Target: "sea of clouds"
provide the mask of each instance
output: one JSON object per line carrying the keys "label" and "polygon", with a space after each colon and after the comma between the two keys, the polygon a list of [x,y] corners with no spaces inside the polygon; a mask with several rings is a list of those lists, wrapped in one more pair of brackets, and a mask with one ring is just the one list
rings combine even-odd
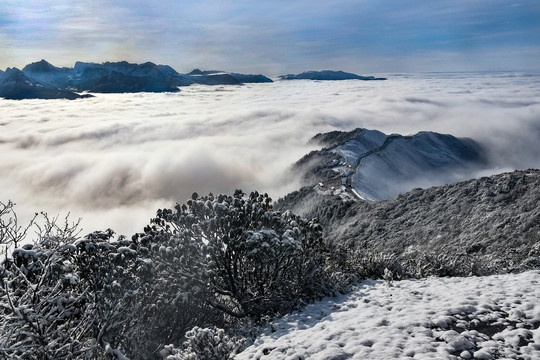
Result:
{"label": "sea of clouds", "polygon": [[452,73],[415,75],[387,74],[388,81],[338,81],[334,82],[288,81],[238,86],[186,86],[178,93],[98,94],[93,98],[72,101],[58,100],[0,101],[0,201],[13,200],[21,221],[29,219],[34,212],[44,211],[52,215],[69,215],[74,221],[81,216],[84,233],[110,227],[118,233],[129,235],[143,229],[158,208],[184,202],[194,191],[200,194],[230,192],[237,188],[267,192],[275,199],[300,187],[300,182],[289,171],[291,164],[318,146],[307,143],[316,133],[334,130],[351,130],[358,127],[381,130],[386,133],[412,134],[425,129],[474,139],[484,146],[490,161],[489,168],[467,176],[487,175],[515,169],[540,168],[540,74],[524,73]]}

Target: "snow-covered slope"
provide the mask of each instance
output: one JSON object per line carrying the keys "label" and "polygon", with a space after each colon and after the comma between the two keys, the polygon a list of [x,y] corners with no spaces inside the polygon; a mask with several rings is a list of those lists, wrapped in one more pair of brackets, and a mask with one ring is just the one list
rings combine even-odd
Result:
{"label": "snow-covered slope", "polygon": [[[412,136],[404,136],[397,134],[387,135],[377,130],[357,129],[349,133],[335,133],[330,136],[319,136],[314,139],[322,139],[322,145],[333,144],[330,147],[310,154],[298,162],[297,167],[303,171],[308,181],[319,182],[319,190],[324,193],[333,193],[335,188],[343,185],[355,192],[357,196],[367,200],[381,200],[388,199],[417,187],[425,187],[463,180],[470,168],[478,169],[482,162],[481,149],[472,139],[458,138],[451,135],[428,132],[421,132]],[[343,141],[335,141],[336,138],[343,138]]]}
{"label": "snow-covered slope", "polygon": [[359,257],[377,255],[394,257],[405,273],[417,276],[433,273],[441,274],[496,273],[499,269],[520,270],[540,268],[540,181],[540,170],[530,170],[502,174],[426,189],[416,189],[390,200],[375,202],[366,201],[346,202],[335,196],[327,196],[312,188],[306,187],[281,199],[276,206],[280,210],[289,209],[308,218],[318,217],[324,228],[327,239],[347,249],[358,249]]}
{"label": "snow-covered slope", "polygon": [[445,278],[434,278],[391,282],[367,280],[359,283],[353,292],[334,298],[328,298],[307,307],[301,312],[292,314],[273,322],[245,351],[236,356],[237,360],[252,359],[309,359],[313,360],[378,359],[493,359],[497,358],[514,359],[540,359],[540,274],[539,270],[517,274],[496,275],[487,277]]}

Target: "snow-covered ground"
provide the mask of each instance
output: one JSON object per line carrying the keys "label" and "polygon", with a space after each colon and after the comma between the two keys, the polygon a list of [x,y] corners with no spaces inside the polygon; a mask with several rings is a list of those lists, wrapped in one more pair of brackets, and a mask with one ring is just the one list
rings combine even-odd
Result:
{"label": "snow-covered ground", "polygon": [[306,308],[301,312],[291,314],[273,322],[253,344],[234,359],[248,359],[388,359],[403,358],[426,359],[492,359],[496,358],[515,359],[540,359],[540,271],[530,271],[519,274],[508,274],[483,277],[451,278],[434,278],[391,282],[368,280],[361,282],[351,293],[333,298],[327,298]]}

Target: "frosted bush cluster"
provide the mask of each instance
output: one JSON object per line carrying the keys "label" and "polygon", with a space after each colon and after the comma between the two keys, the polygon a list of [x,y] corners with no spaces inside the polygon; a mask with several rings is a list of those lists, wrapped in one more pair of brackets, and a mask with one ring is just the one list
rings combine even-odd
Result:
{"label": "frosted bush cluster", "polygon": [[321,228],[316,221],[308,221],[290,212],[281,213],[273,210],[271,197],[254,192],[247,195],[238,190],[232,195],[193,195],[187,203],[171,209],[160,209],[149,225],[130,239],[119,237],[116,241],[112,230],[94,232],[82,238],[76,233],[76,225],[60,227],[53,221],[41,230],[34,242],[15,248],[24,238],[26,229],[17,227],[11,203],[0,207],[1,242],[4,246],[0,268],[0,356],[15,359],[95,358],[140,359],[155,358],[170,343],[179,358],[196,359],[221,359],[238,350],[242,342],[226,334],[224,330],[264,321],[271,317],[284,313],[337,290],[330,250],[323,241]]}
{"label": "frosted bush cluster", "polygon": [[205,328],[195,327],[185,334],[186,339],[183,349],[175,349],[172,345],[165,347],[161,354],[165,360],[225,360],[230,359],[241,349],[244,342],[243,339],[228,336],[223,329],[219,329],[214,327],[210,328]]}

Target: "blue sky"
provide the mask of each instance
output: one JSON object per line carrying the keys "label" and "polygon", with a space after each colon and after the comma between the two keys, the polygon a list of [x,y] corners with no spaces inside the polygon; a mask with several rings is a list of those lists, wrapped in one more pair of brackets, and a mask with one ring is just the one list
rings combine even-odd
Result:
{"label": "blue sky", "polygon": [[202,0],[196,1],[88,0],[74,1],[0,0],[0,69],[10,66],[20,67],[43,58],[58,66],[72,66],[76,60],[100,62],[122,60],[137,62],[151,61],[168,64],[180,71],[188,71],[195,67],[247,72],[260,72],[271,75],[314,69],[339,69],[363,73],[423,71],[496,70],[540,70],[540,1],[472,0],[366,0],[232,1]]}

